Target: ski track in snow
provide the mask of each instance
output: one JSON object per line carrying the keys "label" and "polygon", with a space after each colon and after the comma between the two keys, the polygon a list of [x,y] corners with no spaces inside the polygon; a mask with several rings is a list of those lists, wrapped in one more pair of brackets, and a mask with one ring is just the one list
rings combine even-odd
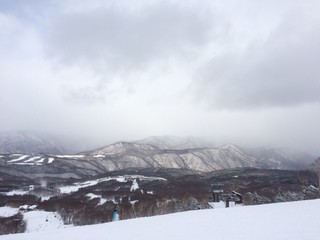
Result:
{"label": "ski track in snow", "polygon": [[23,161],[26,163],[29,162],[33,162],[33,161],[38,159],[42,157],[38,156],[34,156],[36,157],[32,157],[27,160]]}
{"label": "ski track in snow", "polygon": [[29,156],[30,155],[24,155],[20,156],[20,157],[16,159],[10,160],[7,162],[10,163],[17,162],[23,160]]}
{"label": "ski track in snow", "polygon": [[191,211],[154,217],[150,217],[93,225],[78,227],[72,227],[64,229],[53,229],[48,232],[36,232],[24,234],[1,235],[0,239],[11,240],[55,240],[59,239],[78,240],[84,240],[93,239],[97,240],[116,239],[145,240],[164,240],[206,240],[211,239],[238,240],[319,240],[320,232],[319,224],[320,220],[320,214],[318,214],[320,207],[320,199],[316,200],[308,200],[297,202],[271,204],[234,208]]}
{"label": "ski track in snow", "polygon": [[43,163],[45,159],[46,158],[41,158],[41,159],[36,162],[38,163]]}
{"label": "ski track in snow", "polygon": [[83,158],[86,156],[84,155],[56,155],[56,157],[61,158]]}

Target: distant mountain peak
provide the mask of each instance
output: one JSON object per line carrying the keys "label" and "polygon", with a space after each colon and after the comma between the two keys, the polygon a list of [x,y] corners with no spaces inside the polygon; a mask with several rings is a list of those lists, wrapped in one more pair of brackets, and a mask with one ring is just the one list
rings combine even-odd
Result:
{"label": "distant mountain peak", "polygon": [[164,149],[184,149],[203,148],[208,148],[212,147],[212,144],[206,142],[198,138],[189,136],[187,137],[182,137],[166,135],[162,135],[164,136],[153,136],[140,140],[134,142],[148,144],[159,147],[159,148]]}
{"label": "distant mountain peak", "polygon": [[90,152],[91,155],[115,155],[124,154],[131,151],[150,151],[158,149],[157,147],[152,145],[135,142],[127,142],[121,141],[123,142],[118,142],[98,149]]}
{"label": "distant mountain peak", "polygon": [[240,148],[233,144],[229,143],[223,145],[219,148],[224,149],[231,149],[239,151],[240,149]]}

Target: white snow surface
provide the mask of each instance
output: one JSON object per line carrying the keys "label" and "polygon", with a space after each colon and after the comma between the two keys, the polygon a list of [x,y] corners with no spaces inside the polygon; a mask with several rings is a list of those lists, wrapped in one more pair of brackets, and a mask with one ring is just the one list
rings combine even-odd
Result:
{"label": "white snow surface", "polygon": [[215,209],[220,208],[225,208],[225,202],[221,201],[219,202],[209,202],[209,205],[213,208]]}
{"label": "white snow surface", "polygon": [[12,190],[12,191],[4,193],[1,193],[8,196],[20,195],[24,195],[28,193],[30,191],[20,190]]}
{"label": "white snow surface", "polygon": [[6,206],[2,207],[0,207],[0,217],[9,217],[14,215],[18,213],[19,211],[19,209],[17,208],[13,208]]}
{"label": "white snow surface", "polygon": [[320,200],[309,200],[306,201],[272,204],[234,208],[228,208],[192,211],[146,218],[142,218],[130,220],[78,227],[69,228],[47,232],[5,235],[0,236],[0,239],[11,240],[62,240],[66,239],[71,240],[84,240],[93,239],[97,240],[114,239],[149,240],[160,240],[164,239],[169,240],[206,240],[211,238],[227,240],[282,240],[286,239],[295,240],[314,240],[319,239],[320,233],[319,223],[320,221],[320,214],[318,214],[320,207]]}
{"label": "white snow surface", "polygon": [[36,160],[41,158],[41,156],[36,156],[29,158],[29,159],[24,161],[25,163],[30,162],[34,162]]}
{"label": "white snow surface", "polygon": [[115,202],[114,198],[110,199],[102,198],[102,197],[101,195],[97,195],[92,193],[89,193],[85,195],[91,199],[98,198],[100,199],[100,201],[98,205],[102,205],[109,200],[113,201]]}
{"label": "white snow surface", "polygon": [[[47,231],[56,231],[61,228],[65,228],[69,226],[63,224],[63,221],[60,215],[54,212],[38,211],[29,211],[31,212],[27,212],[23,213],[24,217],[24,219],[27,223],[27,227],[26,232],[28,233],[32,232]],[[26,237],[29,234],[25,234]]]}
{"label": "white snow surface", "polygon": [[41,158],[41,159],[36,162],[38,163],[43,163],[45,159],[46,158]]}
{"label": "white snow surface", "polygon": [[19,158],[8,161],[8,163],[12,163],[15,162],[20,161],[28,157],[30,155],[23,155],[19,157]]}
{"label": "white snow surface", "polygon": [[35,163],[25,162],[20,162],[18,163],[13,163],[11,164],[20,165],[29,165],[32,166],[30,165],[35,165],[39,166],[43,164],[39,163]]}
{"label": "white snow surface", "polygon": [[117,177],[110,177],[102,178],[95,180],[88,181],[84,182],[74,183],[74,185],[70,186],[65,186],[60,188],[60,192],[63,193],[69,193],[78,191],[81,188],[92,186],[93,186],[101,182],[109,181],[114,180],[115,180],[119,182],[126,182],[125,177],[121,176]]}
{"label": "white snow surface", "polygon": [[84,155],[56,155],[56,157],[61,158],[83,158],[86,156]]}
{"label": "white snow surface", "polygon": [[140,188],[139,187],[138,183],[136,179],[135,178],[130,189],[131,192],[136,190]]}
{"label": "white snow surface", "polygon": [[157,180],[162,181],[166,181],[166,179],[158,177],[150,177],[139,175],[126,175],[124,176],[107,177],[94,180],[83,182],[74,183],[72,186],[66,186],[60,187],[60,192],[63,193],[69,193],[78,191],[81,188],[92,186],[93,186],[101,182],[109,181],[114,180],[120,182],[126,182],[134,179],[135,182],[137,180],[135,179],[140,179],[140,181],[152,181]]}

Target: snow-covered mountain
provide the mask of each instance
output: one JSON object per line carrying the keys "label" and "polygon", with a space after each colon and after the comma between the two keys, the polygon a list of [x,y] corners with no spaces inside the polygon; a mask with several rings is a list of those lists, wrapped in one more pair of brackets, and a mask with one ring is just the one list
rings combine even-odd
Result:
{"label": "snow-covered mountain", "polygon": [[320,200],[309,200],[306,201],[243,207],[213,209],[193,211],[146,218],[141,218],[130,220],[79,227],[71,227],[64,229],[50,229],[50,232],[36,232],[24,234],[2,235],[0,239],[11,240],[38,240],[75,239],[79,240],[90,239],[102,240],[106,239],[129,239],[150,240],[151,238],[155,240],[161,239],[176,240],[192,240],[197,239],[202,240],[206,240],[214,235],[214,239],[219,239],[232,240],[236,239],[257,240],[274,240],[293,239],[314,240],[319,238],[320,234],[320,228],[318,227],[320,220],[320,215],[316,214],[320,207]]}
{"label": "snow-covered mountain", "polygon": [[[38,160],[45,158],[60,159],[58,162],[68,159],[68,163],[74,162],[78,169],[80,167],[85,174],[95,172],[118,170],[128,168],[143,168],[147,167],[162,168],[183,168],[205,172],[222,169],[242,167],[272,168],[281,169],[306,169],[316,157],[305,153],[294,150],[282,148],[273,149],[261,148],[256,148],[252,149],[239,147],[232,144],[227,144],[220,147],[214,147],[209,143],[193,137],[155,136],[132,142],[119,142],[96,150],[83,153],[83,157],[72,155],[66,155],[63,157],[57,153],[68,152],[66,149],[71,147],[65,147],[56,139],[48,135],[30,133],[26,132],[2,132],[0,135],[0,154],[7,155],[1,158],[17,165],[30,165],[33,163],[32,158],[35,157],[37,165],[43,164]],[[30,158],[12,161],[16,158],[5,154],[27,154]],[[74,160],[85,160],[80,163]],[[48,153],[42,157],[41,153]]]}
{"label": "snow-covered mountain", "polygon": [[230,144],[223,146],[220,148],[204,148],[170,149],[163,149],[155,145],[143,144],[135,142],[121,142],[90,152],[85,153],[95,159],[104,159],[105,163],[109,162],[109,167],[115,170],[133,167],[146,168],[146,167],[161,168],[183,168],[206,172],[223,169],[242,167],[272,167],[245,153],[235,146]]}
{"label": "snow-covered mountain", "polygon": [[235,145],[229,144],[224,145],[218,148],[200,148],[178,149],[162,149],[158,146],[133,142],[119,142],[96,150],[74,155],[50,154],[0,154],[0,171],[3,175],[2,178],[9,174],[16,177],[37,178],[45,177],[64,178],[81,178],[87,176],[93,176],[119,170],[130,169],[143,169],[148,168],[161,169],[185,169],[193,171],[208,172],[224,169],[246,168],[285,169],[302,169],[301,165],[293,164],[284,158],[276,161],[272,158],[263,158],[255,157],[245,152]]}
{"label": "snow-covered mountain", "polygon": [[220,148],[201,148],[177,150],[161,149],[151,145],[128,142],[120,142],[106,147],[76,155],[42,154],[4,154],[0,155],[0,172],[3,173],[3,177],[9,173],[17,177],[38,178],[45,176],[50,177],[71,178],[81,178],[85,176],[93,176],[113,171],[135,168],[135,169],[154,168],[156,169],[161,168],[185,169],[203,172],[208,172],[221,169],[226,169],[244,167],[267,168],[274,167],[265,163],[253,157],[248,155],[236,147],[231,145],[224,146]]}
{"label": "snow-covered mountain", "polygon": [[[89,176],[94,176],[115,171],[129,169],[184,169],[189,171],[208,172],[224,169],[245,168],[278,169],[286,169],[290,170],[305,169],[310,165],[311,159],[315,159],[315,157],[295,151],[291,151],[282,149],[244,149],[232,144],[228,144],[218,147],[211,147],[193,138],[173,138],[168,136],[162,137],[152,137],[140,141],[130,142],[119,142],[95,150],[73,155],[54,153],[59,151],[54,142],[47,141],[35,135],[21,133],[15,135],[14,139],[20,139],[22,147],[18,148],[19,145],[9,144],[11,138],[7,135],[2,138],[2,146],[6,146],[7,152],[0,154],[0,167],[1,179],[38,179],[43,177],[50,178],[58,178],[63,179],[74,178],[78,179]],[[37,152],[52,152],[48,154],[40,154]],[[16,140],[11,142],[20,142]],[[187,146],[190,148],[182,148]]]}
{"label": "snow-covered mountain", "polygon": [[152,145],[157,147],[161,149],[182,149],[201,148],[208,148],[213,147],[213,144],[209,143],[206,142],[198,138],[194,137],[184,137],[170,136],[166,135],[164,136],[154,136],[150,137],[140,140],[136,141],[137,143],[144,144]]}
{"label": "snow-covered mountain", "polygon": [[7,153],[24,153],[28,154],[35,153],[60,153],[66,151],[62,145],[58,140],[53,137],[46,134],[42,134],[34,133],[23,131],[18,131],[16,132],[0,132],[0,153],[6,154]]}

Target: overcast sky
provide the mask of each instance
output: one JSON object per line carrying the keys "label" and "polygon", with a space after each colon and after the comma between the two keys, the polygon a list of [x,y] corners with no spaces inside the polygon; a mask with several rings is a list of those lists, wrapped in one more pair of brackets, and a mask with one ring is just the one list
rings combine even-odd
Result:
{"label": "overcast sky", "polygon": [[134,0],[65,0],[61,1],[23,0],[0,0],[0,131],[34,130],[72,138],[82,139],[92,145],[104,145],[120,140],[133,140],[155,135],[197,136],[212,140],[218,143],[229,142],[247,146],[285,146],[299,149],[320,155],[320,0],[231,0],[227,1],[217,0]]}

